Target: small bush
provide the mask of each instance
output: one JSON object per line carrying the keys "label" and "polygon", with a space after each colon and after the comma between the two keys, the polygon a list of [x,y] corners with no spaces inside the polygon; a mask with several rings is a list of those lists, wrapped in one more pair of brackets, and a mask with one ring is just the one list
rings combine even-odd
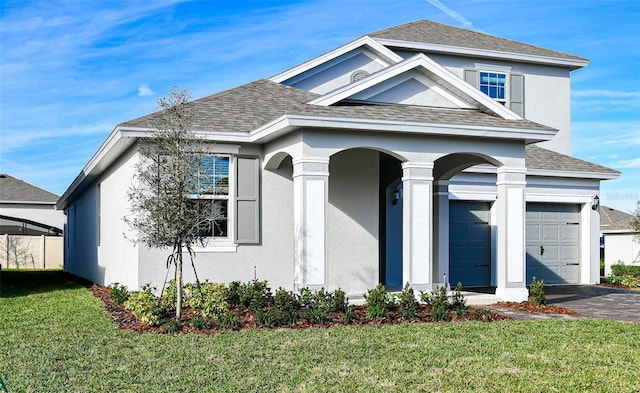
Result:
{"label": "small bush", "polygon": [[347,323],[351,323],[355,318],[356,316],[354,306],[348,305],[344,312],[344,319]]}
{"label": "small bush", "polygon": [[536,280],[536,277],[534,276],[530,285],[529,292],[529,296],[528,301],[534,304],[542,305],[546,304],[546,297],[544,293],[544,280]]}
{"label": "small bush", "polygon": [[462,283],[458,282],[455,289],[453,294],[451,297],[451,309],[455,311],[459,314],[467,310],[466,301],[462,293]]}
{"label": "small bush", "polygon": [[258,310],[270,305],[272,303],[273,297],[267,281],[253,281],[242,285],[240,289],[240,297],[239,301],[242,308],[254,311]]}
{"label": "small bush", "polygon": [[229,283],[229,285],[227,293],[226,300],[230,307],[235,308],[240,308],[240,298],[242,290],[242,284],[238,281],[234,281]]}
{"label": "small bush", "polygon": [[126,286],[122,286],[117,283],[118,282],[114,283],[113,282],[112,288],[110,294],[111,299],[116,303],[121,305],[124,304],[129,297],[129,293]]}
{"label": "small bush", "polygon": [[387,312],[387,301],[388,301],[385,288],[382,284],[378,284],[374,289],[369,289],[364,295],[366,302],[366,314],[369,319],[372,319],[385,316]]}
{"label": "small bush", "polygon": [[640,277],[640,265],[631,265],[617,264],[613,264],[611,268],[612,275],[621,277],[624,276]]}
{"label": "small bush", "polygon": [[349,301],[344,290],[337,289],[333,292],[332,299],[332,308],[336,311],[341,312],[345,312],[349,306]]}
{"label": "small bush", "polygon": [[447,313],[449,305],[446,286],[438,287],[429,293],[421,291],[421,301],[425,302],[431,306],[431,316],[432,320],[437,321],[447,321],[450,319]]}
{"label": "small bush", "polygon": [[226,300],[227,292],[227,288],[224,283],[215,283],[206,281],[198,286],[196,285],[191,285],[188,290],[189,294],[187,297],[189,302],[189,306],[195,311],[206,317],[217,320],[229,310]]}
{"label": "small bush", "polygon": [[228,311],[219,316],[218,315],[217,321],[220,326],[224,328],[232,328],[238,326],[240,323],[236,316],[232,311],[228,310]]}
{"label": "small bush", "polygon": [[157,326],[160,321],[160,307],[158,303],[158,299],[153,295],[151,286],[146,285],[139,291],[131,292],[127,301],[125,301],[124,305],[126,309],[131,311],[133,315],[139,319],[143,323],[149,326]]}
{"label": "small bush", "polygon": [[201,318],[196,316],[197,317],[193,317],[190,321],[190,326],[195,329],[198,330],[202,330],[207,328],[208,327],[206,322]]}
{"label": "small bush", "polygon": [[291,326],[297,322],[299,318],[299,313],[300,305],[299,296],[291,291],[288,291],[280,287],[275,293],[273,309],[278,312],[285,323]]}
{"label": "small bush", "polygon": [[414,291],[411,287],[408,282],[407,282],[398,297],[398,310],[401,315],[403,319],[412,319],[416,317],[418,307],[418,303],[415,297]]}

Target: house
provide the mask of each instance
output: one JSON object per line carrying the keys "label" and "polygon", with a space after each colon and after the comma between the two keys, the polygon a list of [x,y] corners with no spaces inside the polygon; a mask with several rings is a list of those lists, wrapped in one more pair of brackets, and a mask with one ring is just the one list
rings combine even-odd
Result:
{"label": "house", "polygon": [[[199,277],[217,281],[265,279],[275,288],[340,288],[351,293],[361,293],[381,282],[392,289],[408,282],[417,290],[429,290],[446,280],[468,286],[493,286],[499,298],[518,301],[527,299],[526,285],[534,276],[549,283],[599,283],[598,212],[597,202],[601,180],[618,178],[619,172],[570,156],[570,73],[589,64],[587,59],[426,20],[419,20],[366,35],[277,75],[193,101],[191,105],[197,115],[193,130],[207,140],[201,150],[226,169],[229,192],[211,199],[227,209],[224,225],[196,253],[195,264]],[[146,283],[161,286],[166,274],[166,251],[137,247],[122,234],[130,230],[121,219],[129,213],[126,194],[138,159],[137,146],[147,135],[156,113],[118,124],[57,203],[68,216],[65,270],[102,284],[117,282],[134,289]]]}
{"label": "house", "polygon": [[7,267],[34,268],[53,267],[62,267],[63,263],[62,237],[65,220],[64,212],[54,209],[59,196],[6,174],[0,174],[0,265]]}
{"label": "house", "polygon": [[604,240],[604,251],[605,275],[611,274],[611,265],[621,262],[627,265],[635,263],[640,265],[640,233],[636,232],[630,223],[634,219],[633,215],[602,205],[601,209],[600,232]]}

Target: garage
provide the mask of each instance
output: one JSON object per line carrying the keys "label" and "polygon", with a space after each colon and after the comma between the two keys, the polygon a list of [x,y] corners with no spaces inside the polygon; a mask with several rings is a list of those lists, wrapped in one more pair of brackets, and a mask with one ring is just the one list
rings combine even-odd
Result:
{"label": "garage", "polygon": [[450,281],[453,286],[460,282],[466,287],[475,286],[491,286],[491,238],[490,215],[490,203],[484,202],[472,202],[450,201],[449,209],[450,273]]}
{"label": "garage", "polygon": [[526,213],[526,255],[527,283],[531,283],[532,277],[543,280],[547,284],[574,284],[579,283],[580,271],[580,205],[566,204],[528,203]]}

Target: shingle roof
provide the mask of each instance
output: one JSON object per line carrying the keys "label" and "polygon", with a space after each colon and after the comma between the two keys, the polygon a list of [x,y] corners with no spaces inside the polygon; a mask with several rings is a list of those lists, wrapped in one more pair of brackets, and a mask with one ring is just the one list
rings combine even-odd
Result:
{"label": "shingle roof", "polygon": [[623,212],[614,209],[606,206],[601,206],[600,211],[600,227],[601,231],[605,232],[626,231],[633,230],[631,225],[631,221],[634,217],[633,215]]}
{"label": "shingle roof", "polygon": [[371,37],[413,42],[443,45],[458,47],[488,50],[558,58],[584,61],[588,61],[588,59],[523,43],[469,30],[459,28],[427,20],[420,20],[382,30],[369,34]]}
{"label": "shingle roof", "polygon": [[[238,87],[190,102],[194,112],[194,120],[193,129],[201,131],[246,132],[253,130],[279,117],[288,112],[302,107],[303,103],[317,97],[317,94],[279,84],[265,79],[261,79]],[[121,124],[123,126],[153,128],[157,113],[153,113]]]}
{"label": "shingle roof", "polygon": [[0,202],[36,202],[55,203],[59,198],[59,196],[20,180],[6,174],[0,174]]}
{"label": "shingle roof", "polygon": [[559,153],[534,145],[527,145],[525,150],[526,152],[526,168],[559,171],[600,173],[619,174],[620,172],[606,167]]}
{"label": "shingle roof", "polygon": [[[305,104],[318,95],[264,79],[248,84],[191,102],[195,115],[194,130],[205,131],[246,132],[258,128],[286,114],[312,115],[330,117],[419,122],[441,124],[451,124],[528,129],[553,130],[552,128],[526,120],[507,120],[500,117],[486,114],[478,110],[462,109],[449,109],[402,105],[368,105],[362,104],[327,106]],[[152,128],[157,113],[153,113],[121,124],[122,126]]]}

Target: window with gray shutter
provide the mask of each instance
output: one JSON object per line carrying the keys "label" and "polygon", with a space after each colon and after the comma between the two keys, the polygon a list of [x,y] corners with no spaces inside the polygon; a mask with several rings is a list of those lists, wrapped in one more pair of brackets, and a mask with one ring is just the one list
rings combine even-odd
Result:
{"label": "window with gray shutter", "polygon": [[237,244],[255,244],[259,243],[259,214],[260,172],[259,159],[255,157],[237,157],[235,166],[236,170],[236,209],[235,213],[236,223],[236,228],[235,235]]}

